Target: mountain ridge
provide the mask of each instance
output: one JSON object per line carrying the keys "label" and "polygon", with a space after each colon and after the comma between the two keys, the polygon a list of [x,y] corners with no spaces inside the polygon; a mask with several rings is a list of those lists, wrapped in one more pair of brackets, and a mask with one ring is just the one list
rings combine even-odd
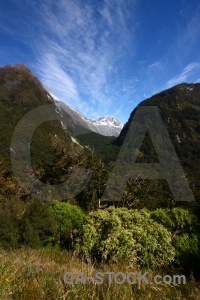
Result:
{"label": "mountain ridge", "polygon": [[[133,110],[128,121],[124,126],[119,136],[115,138],[103,136],[93,132],[88,128],[83,126],[85,121],[82,117],[83,124],[80,123],[80,116],[75,110],[71,109],[74,113],[73,117],[64,110],[60,111],[57,105],[56,106],[52,97],[43,87],[37,78],[25,67],[22,66],[18,67],[8,66],[0,69],[0,112],[1,124],[0,139],[1,147],[0,151],[1,169],[3,174],[4,170],[11,175],[10,156],[10,147],[13,130],[22,117],[28,112],[41,105],[53,104],[55,107],[55,112],[61,116],[60,121],[51,122],[37,129],[31,148],[33,161],[40,172],[45,180],[49,179],[51,183],[58,182],[60,178],[64,178],[65,168],[59,168],[59,162],[53,174],[52,167],[56,159],[53,154],[57,153],[58,161],[63,159],[66,154],[64,148],[69,149],[73,159],[76,151],[77,158],[90,146],[89,152],[92,157],[97,153],[98,157],[97,161],[102,159],[102,162],[111,165],[115,163],[116,159],[130,126],[137,108]],[[188,84],[184,83],[157,94],[141,102],[138,106],[157,106],[160,112],[177,154],[196,199],[200,199],[200,84]],[[141,190],[135,192],[135,182],[130,188],[130,193],[123,197],[127,203],[128,197],[132,202],[137,197],[142,199],[142,197],[147,198],[149,204],[150,198],[156,206],[155,194],[158,199],[158,192],[163,204],[170,196],[163,186],[157,188],[155,183],[151,195],[141,194]],[[150,138],[146,136],[139,152],[137,162],[155,162],[156,154],[153,150]],[[77,142],[86,147],[82,147],[72,141],[72,137],[76,138],[78,132]],[[101,117],[100,122],[105,121],[105,117]],[[75,120],[76,115],[78,119],[77,124]],[[71,158],[69,158],[69,167],[71,163]],[[65,134],[67,132],[67,141],[66,139]],[[74,143],[74,148],[70,146]],[[148,183],[145,188],[149,186]]]}
{"label": "mountain ridge", "polygon": [[[182,83],[156,94],[140,103],[138,107],[143,106],[157,106],[176,152],[176,153],[194,194],[196,200],[200,202],[200,83]],[[144,162],[148,163],[157,161],[157,156],[152,144],[150,137],[147,134],[144,139],[136,162]],[[124,126],[120,134],[113,143],[118,146],[121,147],[125,139],[137,109],[137,107],[132,112],[127,122]]]}
{"label": "mountain ridge", "polygon": [[63,102],[57,99],[52,95],[53,98],[55,103],[59,109],[62,116],[65,112],[66,113],[70,116],[71,122],[68,122],[68,126],[70,126],[72,131],[77,135],[79,135],[86,134],[90,132],[94,132],[105,136],[113,136],[117,137],[120,133],[123,127],[123,124],[121,123],[115,118],[108,116],[106,116],[94,119],[91,119],[84,116],[80,113]]}

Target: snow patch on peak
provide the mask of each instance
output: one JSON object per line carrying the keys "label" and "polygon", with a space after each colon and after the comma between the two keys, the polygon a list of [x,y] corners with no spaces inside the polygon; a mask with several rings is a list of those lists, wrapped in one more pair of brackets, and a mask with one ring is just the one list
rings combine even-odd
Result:
{"label": "snow patch on peak", "polygon": [[122,129],[123,128],[123,124],[121,123],[116,119],[112,117],[106,116],[105,117],[101,117],[96,119],[90,119],[90,121],[94,124],[102,126],[105,126],[118,127]]}
{"label": "snow patch on peak", "polygon": [[51,95],[54,99],[55,105],[59,108],[61,115],[63,110],[64,111],[70,116],[72,121],[70,126],[72,130],[75,134],[80,134],[87,133],[92,131],[106,136],[119,136],[120,133],[123,127],[123,124],[121,123],[116,119],[112,117],[108,116],[100,117],[95,119],[91,119],[87,118],[78,112],[74,109],[70,107],[51,94]]}

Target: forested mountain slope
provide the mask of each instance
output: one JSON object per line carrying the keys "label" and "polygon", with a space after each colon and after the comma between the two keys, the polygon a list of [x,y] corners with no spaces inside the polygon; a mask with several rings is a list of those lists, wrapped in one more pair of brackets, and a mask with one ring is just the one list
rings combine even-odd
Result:
{"label": "forested mountain slope", "polygon": [[[150,98],[143,101],[138,106],[157,106],[159,110],[165,125],[173,144],[178,157],[188,179],[196,200],[200,200],[200,84],[191,84],[183,83],[155,95]],[[155,151],[150,138],[147,133],[140,150],[140,154],[138,157],[137,162],[157,162],[157,155]],[[137,108],[135,108],[131,114],[128,121],[124,126],[121,133],[114,143],[116,145],[121,146],[124,141],[133,119]]]}

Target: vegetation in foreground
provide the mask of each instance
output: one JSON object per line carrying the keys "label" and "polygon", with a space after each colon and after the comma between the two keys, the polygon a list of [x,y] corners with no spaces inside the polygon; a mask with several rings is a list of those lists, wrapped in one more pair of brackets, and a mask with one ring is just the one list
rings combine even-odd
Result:
{"label": "vegetation in foreground", "polygon": [[[106,279],[101,286],[89,281],[84,284],[79,283],[77,284],[68,285],[64,283],[63,276],[65,272],[70,271],[77,275],[80,270],[86,276],[93,274],[96,270],[94,265],[90,263],[86,264],[83,260],[77,258],[67,251],[63,251],[53,248],[40,249],[36,250],[28,248],[23,248],[17,250],[1,251],[0,270],[1,281],[0,282],[0,298],[5,300],[10,299],[25,300],[42,299],[88,299],[107,300],[124,299],[135,300],[140,299],[165,300],[169,299],[178,300],[195,300],[200,299],[200,286],[191,277],[185,285],[168,285],[164,284],[156,285],[137,284],[133,285],[126,283],[120,285],[113,282],[109,285]],[[103,264],[99,269],[103,272],[111,271],[116,272],[122,271],[126,274],[131,271],[139,271],[135,266],[128,267],[122,263],[116,264]],[[158,273],[154,272],[149,273],[150,278],[160,273],[163,277],[163,270]]]}
{"label": "vegetation in foreground", "polygon": [[[6,213],[8,223],[3,222],[1,227],[0,274],[0,299],[84,299],[128,299],[177,300],[200,299],[200,286],[196,283],[191,270],[192,265],[198,264],[199,253],[198,230],[199,226],[193,215],[186,210],[178,208],[172,209],[158,209],[151,212],[146,209],[140,210],[129,210],[125,208],[118,208],[110,207],[106,209],[92,212],[86,216],[79,207],[68,203],[53,201],[50,206],[37,202],[27,210],[27,214],[18,222],[18,230],[15,223],[15,233],[14,226],[9,228],[11,224],[10,214]],[[143,274],[148,271],[148,280],[153,281],[155,275],[160,275],[163,279],[164,275],[187,275],[186,284],[147,284],[143,281],[139,284],[131,284],[127,282],[118,285],[113,281],[109,286],[108,277],[104,277],[103,284],[97,284],[91,280],[81,283],[69,285],[64,282],[64,272],[71,272],[76,276],[81,270],[85,278],[98,272],[122,272],[126,274],[131,272]],[[47,227],[44,231],[44,223]]]}
{"label": "vegetation in foreground", "polygon": [[[23,154],[19,157],[24,171],[24,177],[34,185],[35,176],[45,184],[52,185],[61,183],[68,179],[77,165],[93,172],[90,182],[84,190],[73,198],[68,199],[68,191],[64,191],[63,197],[67,202],[59,202],[59,194],[51,194],[53,201],[34,199],[31,194],[20,186],[12,171],[9,151],[16,151],[10,146],[14,129],[26,112],[41,105],[48,105],[53,103],[50,96],[37,79],[23,66],[0,68],[0,115],[1,119],[0,130],[0,252],[1,259],[0,266],[1,275],[0,288],[0,299],[135,299],[200,299],[199,285],[194,282],[200,278],[200,190],[199,185],[200,121],[200,84],[190,85],[182,84],[156,95],[139,105],[157,105],[195,197],[196,203],[175,203],[166,180],[157,180],[135,179],[129,180],[121,200],[112,207],[113,203],[101,203],[101,198],[119,152],[128,131],[134,115],[135,109],[116,141],[94,134],[81,136],[78,141],[85,146],[72,143],[72,131],[68,127],[65,131],[58,121],[50,121],[40,125],[34,133],[31,144],[31,156],[33,173],[26,165]],[[127,273],[131,271],[149,271],[152,278],[157,274],[187,274],[187,285],[131,285],[127,283],[120,285],[113,283],[109,286],[106,280],[101,286],[91,282],[75,285],[66,285],[63,280],[64,272],[70,271],[76,274],[81,270],[87,275],[93,273],[98,268],[103,272],[110,271]],[[148,134],[138,152],[137,163],[158,162],[156,152]]]}

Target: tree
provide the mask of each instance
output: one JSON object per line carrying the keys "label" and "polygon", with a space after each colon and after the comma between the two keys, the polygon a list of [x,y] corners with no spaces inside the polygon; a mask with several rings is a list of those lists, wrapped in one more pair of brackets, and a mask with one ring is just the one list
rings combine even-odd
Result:
{"label": "tree", "polygon": [[55,243],[55,238],[57,233],[56,230],[56,222],[55,217],[50,208],[48,204],[40,200],[34,200],[29,206],[26,211],[23,217],[21,230],[22,230],[23,239],[22,240],[25,244],[31,247],[36,248],[50,244],[53,242]]}

